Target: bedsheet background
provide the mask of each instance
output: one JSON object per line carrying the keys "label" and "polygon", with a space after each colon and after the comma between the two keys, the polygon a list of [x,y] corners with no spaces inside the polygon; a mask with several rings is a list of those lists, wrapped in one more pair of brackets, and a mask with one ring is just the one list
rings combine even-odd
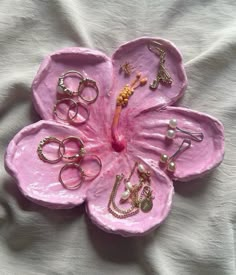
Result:
{"label": "bedsheet background", "polygon": [[[178,275],[192,274],[207,275],[236,274],[235,260],[236,214],[236,150],[236,14],[236,4],[234,0],[194,1],[175,0],[151,1],[137,0],[133,1],[103,0],[99,1],[59,0],[46,1],[28,0],[0,0],[0,84],[0,157],[0,275],[57,274],[96,274],[147,274]],[[50,210],[39,206],[25,199],[18,190],[12,178],[5,172],[3,162],[5,148],[12,137],[23,127],[40,119],[32,107],[30,85],[44,56],[58,49],[69,46],[83,46],[100,49],[109,55],[121,44],[127,41],[144,35],[149,36],[159,36],[173,41],[182,52],[189,82],[186,94],[178,104],[213,115],[223,122],[225,127],[226,145],[225,159],[221,166],[207,176],[192,182],[176,184],[172,211],[167,219],[159,229],[145,237],[139,238],[125,238],[105,233],[94,226],[88,219],[82,206],[69,210]]]}

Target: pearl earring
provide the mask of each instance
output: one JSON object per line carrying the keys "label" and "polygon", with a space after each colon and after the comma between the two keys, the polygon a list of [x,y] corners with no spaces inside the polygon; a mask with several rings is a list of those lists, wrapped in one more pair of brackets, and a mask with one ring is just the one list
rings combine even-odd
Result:
{"label": "pearl earring", "polygon": [[179,154],[188,149],[191,145],[191,140],[189,139],[184,139],[182,143],[178,149],[172,156],[168,157],[168,155],[166,154],[161,154],[160,159],[160,163],[165,165],[166,166],[168,171],[172,173],[174,173],[176,169],[176,164],[174,160],[176,159]]}
{"label": "pearl earring", "polygon": [[181,132],[187,135],[191,136],[192,139],[198,142],[201,142],[204,138],[204,137],[203,133],[199,132],[190,132],[185,130],[178,127],[177,126],[177,121],[176,119],[173,119],[169,120],[169,125],[168,123],[169,128],[166,133],[166,138],[170,139],[171,140],[175,138],[176,134],[177,131]]}
{"label": "pearl earring", "polygon": [[[121,201],[124,202],[129,199],[129,198],[134,190],[135,189],[139,189],[142,185],[143,182],[149,182],[150,184],[150,172],[146,170],[142,164],[136,162],[129,176],[125,181],[125,190],[121,195]],[[138,184],[132,185],[132,182],[131,184],[130,180],[133,175],[135,171],[136,167],[139,175],[140,180],[139,180]]]}

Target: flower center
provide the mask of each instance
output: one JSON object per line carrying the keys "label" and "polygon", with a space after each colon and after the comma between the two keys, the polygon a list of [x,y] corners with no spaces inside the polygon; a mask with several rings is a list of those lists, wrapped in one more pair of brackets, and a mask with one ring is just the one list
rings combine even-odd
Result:
{"label": "flower center", "polygon": [[127,143],[125,138],[119,131],[119,121],[122,109],[126,107],[128,104],[130,98],[133,94],[135,89],[146,84],[147,82],[147,78],[142,78],[141,80],[141,73],[137,73],[135,79],[129,84],[125,85],[125,86],[118,95],[116,103],[116,107],[114,116],[111,129],[112,142],[112,146],[115,151],[120,152],[125,148]]}

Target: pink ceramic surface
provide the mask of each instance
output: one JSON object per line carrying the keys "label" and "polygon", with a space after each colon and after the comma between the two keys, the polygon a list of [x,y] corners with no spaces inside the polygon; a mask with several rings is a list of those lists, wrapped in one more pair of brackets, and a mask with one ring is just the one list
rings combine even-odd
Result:
{"label": "pink ceramic surface", "polygon": [[[183,95],[187,82],[180,53],[171,42],[157,38],[167,52],[165,65],[173,80],[172,86],[160,85],[156,91],[149,90],[149,85],[154,78],[157,71],[159,59],[147,49],[147,42],[155,38],[141,38],[123,45],[116,51],[111,59],[98,51],[81,48],[68,48],[57,52],[45,58],[33,82],[33,101],[36,109],[44,120],[24,128],[13,138],[8,147],[5,160],[6,168],[17,180],[18,185],[25,196],[42,205],[53,208],[70,208],[87,201],[87,211],[93,222],[106,231],[121,234],[125,236],[145,234],[160,224],[167,215],[171,205],[173,192],[172,179],[186,181],[201,176],[216,166],[222,161],[224,152],[224,141],[223,128],[220,122],[208,115],[182,108],[172,107],[167,107]],[[102,169],[100,174],[95,180],[85,183],[78,189],[73,191],[65,190],[58,181],[58,173],[64,163],[48,164],[39,160],[36,152],[39,141],[46,136],[55,136],[61,139],[72,135],[79,136],[84,142],[88,154],[95,154],[102,160]],[[155,195],[153,209],[147,214],[141,213],[123,220],[114,217],[107,211],[107,205],[116,174],[124,173],[127,177],[135,161],[141,161],[152,173],[152,185]],[[57,98],[57,85],[58,77],[69,70],[78,70],[86,76],[95,80],[99,89],[99,98],[95,103],[89,106],[90,114],[89,121],[83,125],[69,125],[57,120],[53,115],[53,106]],[[168,125],[168,120],[176,117],[179,127],[195,132],[199,131],[204,133],[204,140],[200,142],[192,141],[191,147],[176,159],[177,170],[173,175],[166,175],[159,165],[159,159],[161,152],[170,155],[177,149],[185,135],[179,132],[172,142],[166,142],[165,135]],[[127,107],[119,111],[116,107],[116,99],[121,89],[134,78],[136,71],[140,71],[142,75],[148,77],[148,84],[137,89],[131,97]],[[135,67],[135,72],[129,77],[124,77],[119,67],[128,61]],[[78,85],[78,77],[68,77],[65,82],[70,88],[75,89]],[[93,94],[92,89],[87,89],[86,94]],[[124,190],[120,187],[118,195]],[[28,150],[29,143],[32,150]]]}
{"label": "pink ceramic surface", "polygon": [[[142,235],[146,234],[158,226],[168,214],[171,206],[173,193],[173,186],[172,182],[165,174],[158,170],[154,169],[141,159],[134,157],[121,156],[108,165],[103,174],[100,178],[95,180],[95,183],[92,188],[89,188],[87,195],[87,205],[86,210],[93,222],[99,227],[107,232],[120,234],[124,236]],[[145,167],[148,167],[151,174],[151,184],[154,197],[152,210],[148,213],[144,213],[140,210],[138,214],[124,219],[118,219],[108,212],[108,198],[110,197],[111,191],[115,181],[114,175],[123,173],[127,178],[130,173],[135,161],[139,160]],[[130,208],[130,203],[118,203],[121,197],[121,193],[125,191],[124,182],[122,182],[117,192],[115,200],[116,204],[122,209],[126,209]],[[137,183],[139,179],[136,172],[131,179],[131,183]]]}

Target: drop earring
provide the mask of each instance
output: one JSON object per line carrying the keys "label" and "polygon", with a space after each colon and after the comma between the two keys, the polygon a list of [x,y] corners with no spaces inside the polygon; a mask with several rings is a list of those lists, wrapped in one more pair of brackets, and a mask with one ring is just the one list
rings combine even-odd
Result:
{"label": "drop earring", "polygon": [[170,119],[169,122],[168,126],[169,128],[166,133],[166,138],[170,139],[170,140],[175,138],[176,134],[177,130],[178,131],[190,136],[194,141],[201,142],[204,138],[204,136],[202,132],[190,132],[186,130],[182,129],[178,127],[177,126],[177,120],[175,119]]}
{"label": "drop earring", "polygon": [[171,156],[170,157],[166,154],[161,154],[159,162],[164,165],[165,165],[168,172],[174,173],[176,169],[176,165],[175,160],[179,154],[180,154],[186,150],[191,146],[191,140],[189,139],[184,139],[182,143],[176,152]]}

